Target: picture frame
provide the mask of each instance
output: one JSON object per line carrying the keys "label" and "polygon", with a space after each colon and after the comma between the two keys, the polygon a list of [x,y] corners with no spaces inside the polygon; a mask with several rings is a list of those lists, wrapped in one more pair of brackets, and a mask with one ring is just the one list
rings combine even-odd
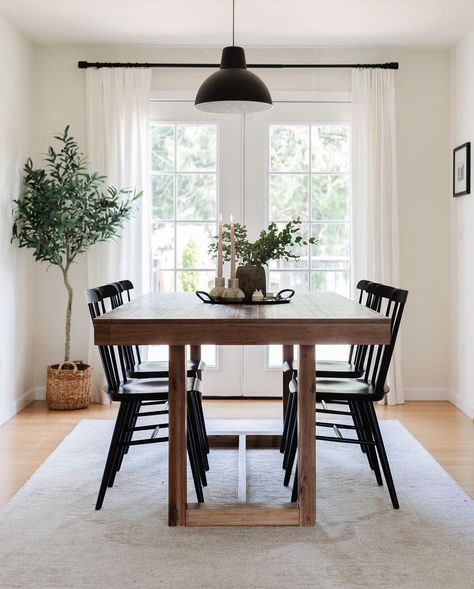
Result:
{"label": "picture frame", "polygon": [[470,169],[471,167],[470,142],[467,142],[453,149],[453,197],[458,197],[463,195],[470,194]]}

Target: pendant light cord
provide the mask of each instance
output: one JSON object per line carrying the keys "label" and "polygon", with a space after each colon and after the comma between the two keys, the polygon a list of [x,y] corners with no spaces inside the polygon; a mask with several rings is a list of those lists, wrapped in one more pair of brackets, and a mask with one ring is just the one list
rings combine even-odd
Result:
{"label": "pendant light cord", "polygon": [[232,0],[232,42],[232,46],[236,45],[235,44],[235,0]]}

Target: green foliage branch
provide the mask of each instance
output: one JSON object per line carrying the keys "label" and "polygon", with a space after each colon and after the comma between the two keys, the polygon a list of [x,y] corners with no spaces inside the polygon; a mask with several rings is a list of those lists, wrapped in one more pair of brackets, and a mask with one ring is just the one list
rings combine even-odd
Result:
{"label": "green foliage branch", "polygon": [[11,241],[17,241],[19,247],[32,249],[35,260],[56,266],[61,270],[68,297],[66,313],[64,360],[70,361],[71,326],[73,291],[69,278],[70,269],[77,256],[86,252],[96,243],[118,238],[125,221],[135,213],[134,201],[143,194],[130,189],[119,189],[112,186],[105,187],[106,177],[87,170],[87,161],[75,139],[70,135],[68,124],[63,133],[54,137],[59,143],[59,150],[49,146],[45,168],[35,168],[32,159],[28,158],[24,167],[24,190],[15,202],[16,208]]}
{"label": "green foliage branch", "polygon": [[[243,265],[262,266],[267,265],[272,260],[282,259],[283,260],[298,260],[301,256],[297,251],[298,246],[305,246],[309,244],[315,245],[319,242],[315,237],[305,238],[301,233],[301,226],[302,222],[299,217],[289,222],[281,229],[273,222],[269,224],[267,229],[261,231],[258,239],[254,242],[249,242],[246,226],[234,222],[234,231],[236,255],[238,261]],[[223,229],[223,261],[230,261],[231,253],[230,224],[224,224]],[[213,257],[217,257],[218,241],[218,236],[214,236],[208,251]]]}

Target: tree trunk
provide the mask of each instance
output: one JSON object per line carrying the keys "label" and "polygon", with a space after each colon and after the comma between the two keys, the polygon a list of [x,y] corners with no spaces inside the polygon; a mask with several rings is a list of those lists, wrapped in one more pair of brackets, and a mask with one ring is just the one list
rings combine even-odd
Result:
{"label": "tree trunk", "polygon": [[64,361],[69,361],[70,359],[71,326],[72,307],[73,299],[73,290],[68,278],[69,264],[64,268],[62,269],[63,273],[63,277],[64,283],[68,293],[67,309],[66,314],[65,335]]}

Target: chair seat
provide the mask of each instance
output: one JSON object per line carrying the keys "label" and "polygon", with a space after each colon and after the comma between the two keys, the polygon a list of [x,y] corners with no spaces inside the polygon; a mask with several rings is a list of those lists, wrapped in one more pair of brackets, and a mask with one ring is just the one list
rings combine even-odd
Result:
{"label": "chair seat", "polygon": [[339,378],[354,378],[354,379],[362,377],[364,370],[356,368],[354,364],[346,361],[318,361],[316,365],[316,372],[318,377]]}
{"label": "chair seat", "polygon": [[316,392],[317,400],[331,401],[332,400],[369,400],[374,401],[382,399],[389,391],[389,387],[385,385],[383,393],[376,392],[371,384],[361,379],[335,379],[317,378],[316,385]]}
{"label": "chair seat", "polygon": [[[145,361],[137,364],[131,369],[127,370],[127,375],[131,378],[145,379],[162,378],[167,378],[169,375],[169,365],[168,361]],[[204,363],[202,363],[198,366],[195,362],[187,361],[187,377],[193,377],[198,369],[203,369]]]}
{"label": "chair seat", "polygon": [[118,391],[114,391],[108,390],[108,393],[112,400],[117,401],[123,401],[124,399],[131,398],[138,400],[161,400],[166,401],[168,397],[168,381],[165,379],[158,380],[144,379],[134,379],[136,380],[131,380],[122,385]]}

